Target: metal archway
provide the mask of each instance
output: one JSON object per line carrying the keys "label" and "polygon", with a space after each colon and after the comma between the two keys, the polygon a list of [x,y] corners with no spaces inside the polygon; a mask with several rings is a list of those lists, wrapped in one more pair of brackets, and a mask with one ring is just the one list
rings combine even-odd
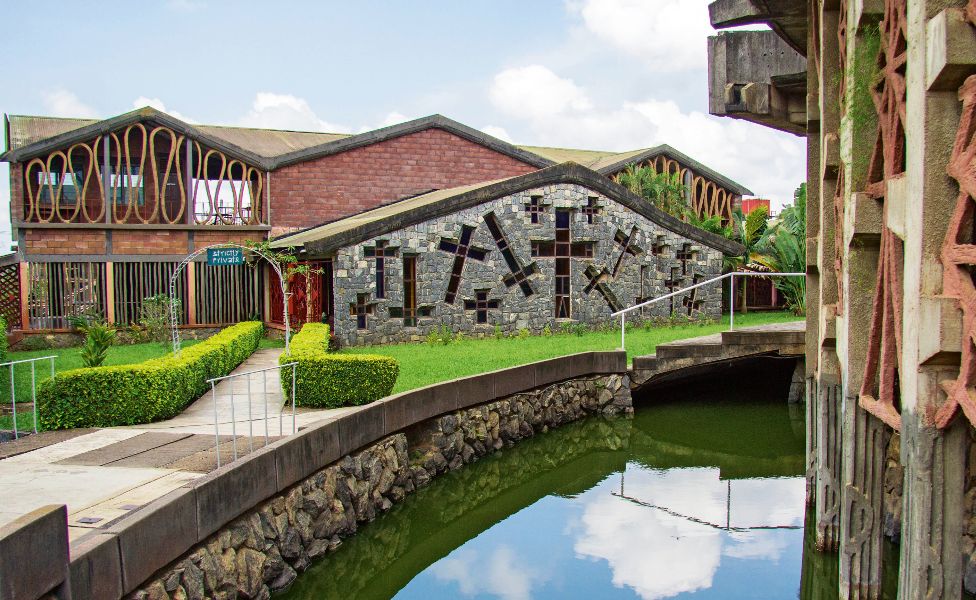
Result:
{"label": "metal archway", "polygon": [[[283,312],[285,331],[285,354],[290,352],[290,328],[288,307],[290,294],[286,292],[286,281],[279,265],[273,260],[259,250],[232,242],[214,244],[198,249],[180,261],[170,278],[169,292],[171,307],[176,303],[176,280],[183,268],[197,257],[211,249],[235,247],[254,254],[264,259],[277,273],[281,287],[283,302]],[[179,334],[178,319],[176,311],[170,310],[171,330],[174,356],[179,356],[181,343]]]}

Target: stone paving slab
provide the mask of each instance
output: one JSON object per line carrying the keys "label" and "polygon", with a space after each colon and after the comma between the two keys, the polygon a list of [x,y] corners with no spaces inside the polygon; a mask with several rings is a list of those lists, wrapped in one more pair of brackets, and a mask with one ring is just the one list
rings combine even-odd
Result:
{"label": "stone paving slab", "polygon": [[169,445],[189,437],[191,434],[180,434],[156,432],[142,433],[130,438],[96,449],[61,460],[58,464],[70,465],[103,466],[164,446]]}
{"label": "stone paving slab", "polygon": [[[188,456],[213,448],[217,442],[213,436],[185,434],[183,438],[163,445],[107,463],[103,466],[118,467],[137,467],[164,468]],[[147,433],[132,439],[139,439],[145,436],[173,436],[178,438],[178,434],[152,433]],[[231,439],[221,440],[222,443]]]}
{"label": "stone paving slab", "polygon": [[77,437],[98,431],[98,428],[79,428],[66,430],[44,431],[34,434],[23,436],[18,439],[0,443],[0,460],[32,451]]}
{"label": "stone paving slab", "polygon": [[142,432],[122,429],[100,429],[88,434],[72,438],[68,440],[47,446],[0,461],[0,464],[33,464],[48,465],[93,450],[139,435]]}
{"label": "stone paving slab", "polygon": [[[69,528],[84,530],[103,528],[112,522],[149,503],[157,498],[202,476],[200,473],[173,471],[143,484],[124,491],[105,500],[83,509],[71,512],[68,519]],[[82,530],[74,533],[83,533]]]}

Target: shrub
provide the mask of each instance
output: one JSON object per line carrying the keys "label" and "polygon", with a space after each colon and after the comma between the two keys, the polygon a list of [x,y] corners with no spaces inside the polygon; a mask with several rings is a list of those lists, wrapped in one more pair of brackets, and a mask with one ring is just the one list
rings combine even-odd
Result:
{"label": "shrub", "polygon": [[9,345],[7,337],[7,322],[4,316],[0,315],[0,362],[6,362],[8,359],[8,355]]}
{"label": "shrub", "polygon": [[171,354],[137,364],[69,370],[41,383],[38,394],[40,424],[45,429],[61,429],[77,427],[101,427],[140,424],[173,417],[207,390],[207,379],[225,375],[246,359],[256,348],[263,334],[263,325],[258,322],[244,322],[227,328],[203,342],[184,349],[178,358]]}
{"label": "shrub", "polygon": [[165,344],[169,339],[172,313],[179,312],[181,304],[179,299],[171,299],[168,294],[159,294],[143,299],[140,309],[139,323],[145,331],[150,340]]}
{"label": "shrub", "polygon": [[[279,365],[297,361],[295,400],[297,405],[313,407],[335,407],[367,404],[388,395],[392,390],[399,373],[399,363],[391,357],[376,355],[331,354],[327,352],[329,333],[328,325],[317,323],[306,323],[298,334],[291,339],[290,354],[281,354]],[[281,377],[285,398],[291,398],[291,375],[284,369]]]}
{"label": "shrub", "polygon": [[116,334],[116,330],[111,328],[105,324],[99,323],[93,323],[85,327],[86,340],[81,350],[80,356],[87,367],[96,367],[101,366],[105,359],[109,348],[113,344]]}

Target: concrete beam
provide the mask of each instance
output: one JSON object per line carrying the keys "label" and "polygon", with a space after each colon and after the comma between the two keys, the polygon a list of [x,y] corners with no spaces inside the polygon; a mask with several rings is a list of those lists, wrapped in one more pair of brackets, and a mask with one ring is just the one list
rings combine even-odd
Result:
{"label": "concrete beam", "polygon": [[35,509],[0,528],[0,600],[35,600],[52,592],[59,598],[70,598],[64,585],[68,578],[68,543],[67,510],[66,505],[50,505]]}
{"label": "concrete beam", "polygon": [[927,23],[926,57],[926,86],[929,91],[956,91],[967,77],[976,72],[976,29],[969,24],[963,9],[949,8],[940,12]]}

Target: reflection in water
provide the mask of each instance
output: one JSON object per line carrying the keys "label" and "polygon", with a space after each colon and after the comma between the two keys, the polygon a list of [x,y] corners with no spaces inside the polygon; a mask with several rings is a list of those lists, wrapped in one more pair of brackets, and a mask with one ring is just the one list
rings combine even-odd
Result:
{"label": "reflection in water", "polygon": [[593,418],[541,435],[442,477],[371,524],[311,568],[286,595],[290,598],[498,598],[516,600],[532,598],[829,598],[809,592],[836,589],[836,573],[805,557],[801,597],[801,559],[804,553],[804,500],[802,415],[783,403],[698,401],[645,406],[631,419]]}

